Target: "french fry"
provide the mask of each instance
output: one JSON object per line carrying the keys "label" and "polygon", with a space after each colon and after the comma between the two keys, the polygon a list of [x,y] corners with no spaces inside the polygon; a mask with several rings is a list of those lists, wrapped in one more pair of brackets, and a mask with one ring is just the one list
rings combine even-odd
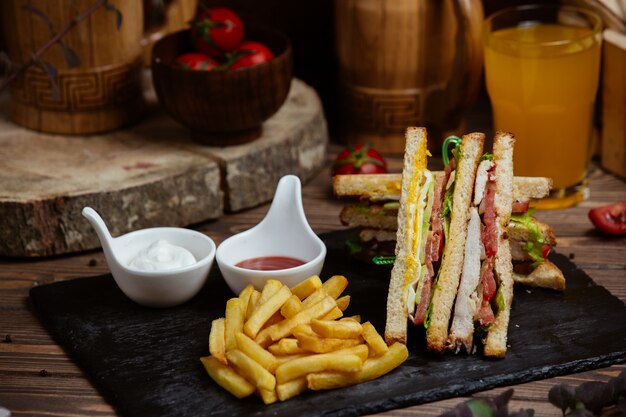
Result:
{"label": "french fry", "polygon": [[287,362],[304,357],[309,356],[311,356],[311,354],[307,352],[307,353],[302,354],[282,355],[277,355],[276,358],[278,365],[279,366]]}
{"label": "french fry", "polygon": [[240,350],[235,349],[227,352],[227,359],[242,376],[257,387],[269,390],[275,390],[276,381],[275,377],[270,372]]}
{"label": "french fry", "polygon": [[340,318],[343,316],[343,312],[340,308],[336,307],[335,306],[332,310],[321,318],[323,320],[335,320]]}
{"label": "french fry", "polygon": [[339,275],[335,275],[330,278],[323,283],[322,287],[326,292],[329,295],[336,299],[338,298],[348,285],[348,280],[343,276]]}
{"label": "french fry", "polygon": [[207,372],[216,383],[238,398],[243,398],[253,393],[255,389],[255,386],[251,384],[244,378],[238,374],[230,367],[222,363],[211,355],[200,359]]}
{"label": "french fry", "polygon": [[273,354],[264,349],[247,336],[241,332],[237,332],[235,335],[238,349],[269,371],[273,373],[278,365],[277,361]]}
{"label": "french fry", "polygon": [[[408,355],[408,351],[405,345],[397,342],[389,348],[388,352],[379,357],[369,358],[364,362],[361,370],[351,374],[336,372],[329,372],[311,373],[307,375],[308,387],[313,390],[317,390],[339,388],[371,380],[379,377],[389,372],[394,369],[407,359]],[[277,372],[282,367],[278,366]]]}
{"label": "french fry", "polygon": [[334,352],[334,353],[345,354],[354,354],[360,357],[364,363],[367,359],[369,355],[369,349],[367,345],[365,344],[360,344],[355,346],[341,349]]}
{"label": "french fry", "polygon": [[291,290],[292,294],[296,295],[300,300],[303,300],[309,296],[318,289],[322,287],[322,283],[318,275],[314,275],[294,286]]}
{"label": "french fry", "polygon": [[251,294],[255,291],[253,285],[249,283],[239,295],[239,299],[241,300],[243,308],[243,313],[245,319],[247,311],[247,310]]}
{"label": "french fry", "polygon": [[324,353],[326,354],[311,355],[289,361],[280,365],[276,370],[276,380],[278,384],[282,384],[286,382],[303,376],[309,373],[328,371],[355,372],[359,371],[362,367],[363,363],[359,356],[351,354]]}
{"label": "french fry", "polygon": [[318,336],[312,328],[311,325],[307,323],[308,324],[301,324],[295,327],[292,331],[292,333],[303,333],[309,335]]}
{"label": "french fry", "polygon": [[276,392],[275,390],[266,390],[258,387],[257,392],[266,406],[279,400]]}
{"label": "french fry", "polygon": [[345,317],[340,319],[340,321],[351,320],[355,321],[359,323],[361,323],[361,316],[359,315],[353,315],[355,316],[351,316]]}
{"label": "french fry", "polygon": [[288,355],[302,353],[308,353],[307,351],[299,347],[297,339],[291,338],[284,338],[279,341],[273,344],[268,347],[269,352],[275,355]]}
{"label": "french fry", "polygon": [[221,362],[226,365],[227,364],[227,360],[225,355],[226,351],[225,338],[225,318],[222,318],[217,319],[213,320],[212,323],[209,338],[209,351],[212,356],[213,357]]}
{"label": "french fry", "polygon": [[337,306],[341,311],[345,311],[348,307],[350,302],[350,295],[346,295],[337,299]]}
{"label": "french fry", "polygon": [[[262,327],[270,318],[274,313],[278,312],[283,304],[291,295],[289,288],[283,285],[279,290],[261,304],[259,304],[250,318],[245,323],[243,327],[245,333],[252,338],[255,338]],[[269,280],[266,288],[268,287],[273,280]],[[263,291],[259,300],[260,302],[263,298]]]}
{"label": "french fry", "polygon": [[279,280],[269,279],[265,284],[261,292],[261,295],[257,303],[257,307],[261,305],[271,298],[271,297],[283,287],[283,285]]}
{"label": "french fry", "polygon": [[362,324],[363,331],[362,335],[366,342],[369,346],[374,356],[380,356],[386,353],[389,349],[387,345],[382,337],[377,331],[373,325],[369,321]]}
{"label": "french fry", "polygon": [[242,301],[238,298],[232,298],[227,301],[225,316],[225,349],[228,351],[236,348],[235,333],[242,331],[244,321]]}
{"label": "french fry", "polygon": [[276,390],[278,397],[281,401],[285,401],[306,391],[308,387],[308,383],[305,377],[301,377],[284,383],[276,385]]}
{"label": "french fry", "polygon": [[280,312],[281,311],[276,311],[263,325],[261,329],[263,329],[269,327],[274,324],[276,324],[281,321],[285,319],[284,318]]}
{"label": "french fry", "polygon": [[320,288],[314,292],[302,301],[302,310],[309,308],[322,300],[329,295],[326,292],[323,288]]}
{"label": "french fry", "polygon": [[314,332],[323,337],[328,338],[351,339],[356,338],[361,335],[363,330],[361,324],[354,321],[341,321],[325,320],[313,319],[310,325]]}
{"label": "french fry", "polygon": [[252,316],[259,306],[266,302],[272,296],[282,287],[282,283],[277,280],[269,279],[265,284],[260,294],[256,300],[255,304],[252,305],[252,309],[249,308],[250,312],[250,316],[248,319]]}
{"label": "french fry", "polygon": [[304,350],[317,353],[326,353],[358,345],[363,342],[361,338],[357,339],[350,339],[328,338],[321,337],[304,333],[294,333],[294,336],[297,338],[299,346]]}
{"label": "french fry", "polygon": [[273,325],[263,329],[259,332],[254,340],[257,344],[264,348],[268,348],[273,342],[270,333],[275,327],[277,325]]}
{"label": "french fry", "polygon": [[283,305],[280,311],[283,317],[288,318],[292,317],[302,310],[302,303],[297,295],[293,294]]}
{"label": "french fry", "polygon": [[336,306],[336,302],[331,296],[326,296],[323,300],[309,308],[303,310],[294,316],[268,328],[272,340],[276,341],[290,335],[294,327],[300,324],[308,324],[313,319],[323,316]]}
{"label": "french fry", "polygon": [[257,304],[260,297],[261,293],[255,289],[251,294],[249,300],[246,310],[245,321],[247,321],[250,317],[254,311],[256,304]]}

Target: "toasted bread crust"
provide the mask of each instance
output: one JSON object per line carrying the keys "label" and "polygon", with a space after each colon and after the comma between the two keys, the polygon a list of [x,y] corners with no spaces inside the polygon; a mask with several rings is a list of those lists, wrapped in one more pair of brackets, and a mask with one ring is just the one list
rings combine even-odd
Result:
{"label": "toasted bread crust", "polygon": [[513,296],[512,260],[508,235],[508,226],[510,219],[513,200],[513,148],[515,140],[512,134],[504,132],[497,132],[494,140],[493,151],[496,168],[496,191],[495,202],[496,218],[498,229],[498,248],[495,260],[494,269],[499,291],[502,295],[504,309],[499,310],[496,314],[494,323],[487,334],[484,346],[484,356],[502,358],[506,355],[508,327]]}
{"label": "toasted bread crust", "polygon": [[[373,201],[377,201],[385,199],[394,200],[399,200],[401,187],[402,174],[396,173],[390,174],[340,175],[333,177],[333,187],[335,195],[339,197],[364,197]],[[525,201],[542,198],[548,195],[552,184],[552,180],[545,177],[514,177],[513,182],[513,199],[517,201]],[[442,175],[443,171],[432,171],[434,176]]]}
{"label": "toasted bread crust", "polygon": [[374,204],[367,207],[354,205],[344,207],[340,213],[340,219],[343,224],[352,227],[361,226],[371,228],[381,229],[391,231],[397,231],[397,216],[395,211],[389,212],[383,209],[381,205]]}
{"label": "toasted bread crust", "polygon": [[542,264],[535,268],[530,274],[526,275],[518,274],[514,272],[513,277],[515,284],[527,285],[535,287],[546,288],[560,291],[564,291],[566,287],[566,280],[561,270],[549,260],[545,260]]}
{"label": "toasted bread crust", "polygon": [[405,275],[411,272],[411,263],[407,262],[408,258],[412,256],[410,252],[412,235],[411,225],[413,220],[408,218],[408,206],[416,203],[417,195],[411,195],[409,191],[412,182],[417,181],[421,183],[426,167],[426,149],[427,134],[425,128],[409,127],[405,135],[406,140],[402,181],[402,189],[398,214],[398,223],[396,251],[396,259],[391,274],[387,302],[387,317],[385,331],[385,339],[388,344],[399,342],[406,344],[407,338],[407,312],[406,301],[409,283],[405,279]]}
{"label": "toasted bread crust", "polygon": [[359,175],[337,175],[333,177],[333,189],[336,196],[341,197],[360,197],[365,196],[371,200],[384,200],[382,199],[396,200],[400,200],[401,184],[401,174],[361,174]]}
{"label": "toasted bread crust", "polygon": [[470,204],[473,192],[476,169],[483,151],[484,133],[472,133],[464,136],[461,145],[462,159],[458,163],[455,178],[455,188],[453,194],[453,206],[449,234],[445,246],[437,281],[433,285],[432,308],[430,316],[430,324],[426,332],[427,346],[429,350],[439,353],[445,353],[449,324],[462,269]]}

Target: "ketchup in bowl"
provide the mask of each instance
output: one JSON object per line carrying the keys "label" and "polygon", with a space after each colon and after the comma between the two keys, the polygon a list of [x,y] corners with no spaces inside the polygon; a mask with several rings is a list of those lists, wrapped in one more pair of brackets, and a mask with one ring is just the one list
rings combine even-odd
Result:
{"label": "ketchup in bowl", "polygon": [[263,257],[259,257],[247,259],[235,264],[236,267],[248,269],[252,270],[267,271],[280,270],[292,268],[303,265],[307,262],[295,258],[282,256],[265,256]]}

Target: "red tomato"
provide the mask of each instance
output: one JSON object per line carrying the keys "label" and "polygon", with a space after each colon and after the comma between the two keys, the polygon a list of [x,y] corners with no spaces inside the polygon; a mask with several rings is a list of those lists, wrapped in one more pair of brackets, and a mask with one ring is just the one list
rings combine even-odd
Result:
{"label": "red tomato", "polygon": [[596,228],[605,233],[613,235],[621,235],[626,234],[626,201],[591,209],[587,215]]}
{"label": "red tomato", "polygon": [[175,65],[180,68],[188,70],[210,71],[218,65],[216,61],[207,55],[200,53],[187,53],[177,57],[175,61]]}
{"label": "red tomato", "polygon": [[367,145],[358,144],[353,148],[347,148],[341,151],[337,156],[334,163],[332,171],[332,175],[353,174],[367,174],[388,173],[386,162],[379,152]]}
{"label": "red tomato", "polygon": [[234,70],[257,65],[271,60],[274,56],[269,48],[261,43],[253,41],[246,41],[234,53],[232,57],[232,62],[229,66],[229,70]]}
{"label": "red tomato", "polygon": [[192,39],[197,50],[205,53],[217,59],[222,58],[226,52],[230,52],[236,49],[242,43],[244,36],[244,27],[238,15],[230,9],[222,7],[216,7],[203,12],[197,16],[191,24],[192,29],[191,32]]}

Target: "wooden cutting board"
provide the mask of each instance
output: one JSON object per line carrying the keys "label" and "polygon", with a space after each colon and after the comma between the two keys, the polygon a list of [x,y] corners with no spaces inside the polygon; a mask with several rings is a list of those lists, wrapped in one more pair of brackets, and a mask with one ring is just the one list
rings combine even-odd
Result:
{"label": "wooden cutting board", "polygon": [[326,124],[319,99],[314,90],[299,80],[294,80],[288,97],[282,108],[264,124],[262,136],[254,142],[237,146],[221,148],[198,145],[191,141],[189,131],[161,111],[150,87],[145,90],[150,113],[139,124],[107,134],[91,136],[64,136],[44,134],[19,127],[8,120],[8,95],[0,97],[0,256],[39,256],[54,255],[97,248],[99,243],[89,224],[80,214],[83,207],[91,206],[102,215],[114,236],[141,228],[157,226],[184,226],[219,217],[225,211],[239,211],[271,200],[278,180],[285,174],[295,174],[305,181],[313,176],[323,164],[328,138]]}

